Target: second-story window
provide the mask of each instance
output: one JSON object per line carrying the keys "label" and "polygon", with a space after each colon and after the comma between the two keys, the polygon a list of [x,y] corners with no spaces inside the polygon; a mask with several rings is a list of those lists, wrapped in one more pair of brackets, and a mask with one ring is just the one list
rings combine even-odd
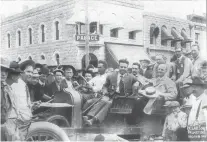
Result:
{"label": "second-story window", "polygon": [[21,46],[21,31],[19,31],[17,32],[18,36],[18,46]]}
{"label": "second-story window", "polygon": [[135,31],[131,31],[130,33],[129,31],[129,39],[136,39],[136,32]]}
{"label": "second-story window", "polygon": [[195,33],[195,40],[198,41],[199,40],[199,36],[200,34],[199,33]]}
{"label": "second-story window", "polygon": [[97,22],[93,22],[91,23],[90,24],[90,34],[97,34]]}
{"label": "second-story window", "polygon": [[43,25],[41,25],[41,41],[44,42],[45,42],[45,26]]}
{"label": "second-story window", "polygon": [[116,37],[117,39],[118,35],[118,29],[116,27],[115,29],[111,29],[110,32],[110,36],[112,37]]}
{"label": "second-story window", "polygon": [[29,33],[29,44],[32,44],[32,29],[30,28],[28,29]]}
{"label": "second-story window", "polygon": [[57,20],[55,23],[55,36],[56,38],[54,39],[59,40],[59,22]]}
{"label": "second-story window", "polygon": [[80,34],[85,34],[85,24],[81,23],[80,24]]}
{"label": "second-story window", "polygon": [[8,48],[12,47],[11,46],[10,41],[10,34],[8,32],[7,36],[8,42]]}

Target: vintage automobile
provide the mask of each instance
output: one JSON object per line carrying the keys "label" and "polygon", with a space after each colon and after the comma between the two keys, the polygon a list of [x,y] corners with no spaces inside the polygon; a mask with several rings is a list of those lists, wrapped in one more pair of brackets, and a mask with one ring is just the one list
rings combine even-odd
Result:
{"label": "vintage automobile", "polygon": [[[133,96],[123,97],[119,96],[114,99],[112,106],[109,111],[107,116],[103,123],[99,124],[95,124],[91,127],[84,127],[82,117],[82,104],[83,98],[81,93],[75,90],[70,90],[66,88],[59,92],[57,92],[53,95],[55,96],[53,101],[49,103],[43,103],[40,107],[46,107],[51,108],[43,113],[38,115],[38,120],[47,121],[53,124],[51,128],[51,133],[47,134],[44,130],[45,127],[40,124],[44,122],[37,122],[34,124],[38,126],[36,129],[31,126],[31,130],[28,134],[26,140],[36,140],[41,141],[45,138],[49,139],[47,138],[54,137],[52,139],[65,140],[65,134],[62,134],[59,127],[61,127],[65,132],[70,140],[75,141],[81,141],[92,140],[101,135],[105,136],[107,139],[110,134],[110,137],[120,141],[129,140],[140,140],[143,134],[143,130],[145,127],[145,120],[150,121],[148,116],[144,116],[142,120],[133,115],[133,107],[135,102],[139,99],[141,99],[141,96],[137,97],[138,96]],[[157,128],[158,134],[161,134],[162,126],[164,121],[160,121]],[[156,115],[165,117],[165,113],[161,113]],[[60,132],[56,134],[56,128]],[[137,118],[137,120],[133,120],[130,118]],[[53,127],[54,123],[58,126]],[[46,135],[42,137],[42,133]],[[49,130],[46,131],[49,132]]]}

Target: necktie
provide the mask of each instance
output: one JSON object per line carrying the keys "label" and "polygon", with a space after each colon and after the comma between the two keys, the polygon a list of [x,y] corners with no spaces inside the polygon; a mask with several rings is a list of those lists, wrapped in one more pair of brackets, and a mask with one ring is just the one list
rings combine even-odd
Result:
{"label": "necktie", "polygon": [[120,76],[119,90],[121,96],[124,96],[124,88],[123,75]]}

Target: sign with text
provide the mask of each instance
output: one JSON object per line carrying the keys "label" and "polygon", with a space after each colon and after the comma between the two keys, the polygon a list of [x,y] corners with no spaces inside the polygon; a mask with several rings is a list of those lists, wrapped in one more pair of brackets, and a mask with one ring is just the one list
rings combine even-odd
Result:
{"label": "sign with text", "polygon": [[[99,35],[89,35],[89,41],[99,41]],[[84,35],[76,35],[75,39],[76,37],[76,41],[85,41],[86,36]]]}

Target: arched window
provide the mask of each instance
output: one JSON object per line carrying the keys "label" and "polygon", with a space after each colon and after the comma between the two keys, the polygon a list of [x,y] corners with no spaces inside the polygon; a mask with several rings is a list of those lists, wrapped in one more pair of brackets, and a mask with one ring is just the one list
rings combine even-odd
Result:
{"label": "arched window", "polygon": [[43,55],[41,55],[41,59],[44,60],[45,60],[45,56]]}
{"label": "arched window", "polygon": [[59,22],[57,20],[55,23],[55,39],[58,40],[59,40]]}
{"label": "arched window", "polygon": [[45,26],[43,25],[41,25],[41,41],[44,42],[45,42]]}
{"label": "arched window", "polygon": [[8,48],[12,47],[11,46],[11,45],[10,41],[11,43],[10,38],[10,34],[8,32],[7,36],[8,44]]}
{"label": "arched window", "polygon": [[156,38],[154,32],[155,28],[155,24],[151,24],[150,29],[150,44],[156,44]]}
{"label": "arched window", "polygon": [[29,39],[29,44],[32,44],[32,28],[30,28],[28,29],[29,35],[28,33]]}
{"label": "arched window", "polygon": [[19,31],[17,32],[18,40],[18,46],[21,46],[21,31]]}
{"label": "arched window", "polygon": [[167,46],[167,39],[164,38],[167,38],[167,30],[166,26],[162,26],[161,31],[161,45],[166,46]]}

